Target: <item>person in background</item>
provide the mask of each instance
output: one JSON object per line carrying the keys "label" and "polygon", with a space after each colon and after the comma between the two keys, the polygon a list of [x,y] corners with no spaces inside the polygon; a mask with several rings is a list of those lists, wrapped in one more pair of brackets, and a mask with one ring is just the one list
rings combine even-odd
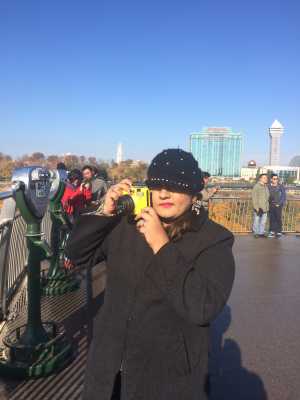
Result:
{"label": "person in background", "polygon": [[75,220],[89,203],[92,198],[92,192],[89,183],[83,183],[83,177],[81,171],[77,169],[70,170],[68,177],[68,181],[66,185],[65,190],[61,202],[64,210],[68,216],[71,223],[74,223]]}
{"label": "person in background", "polygon": [[95,172],[96,172],[95,168],[89,165],[85,165],[82,169],[83,178],[85,182],[89,182],[91,184],[92,198],[92,202],[99,202],[100,199],[104,196],[107,191],[107,186],[104,180],[99,177],[97,177]]}
{"label": "person in background", "polygon": [[63,170],[67,171],[67,169],[66,165],[62,162],[58,162],[56,168],[58,170]]}
{"label": "person in background", "polygon": [[279,178],[277,174],[272,174],[271,177],[269,187],[270,196],[269,199],[269,205],[270,225],[270,229],[268,237],[282,237],[282,210],[284,205],[286,201],[286,194],[285,189],[283,185],[279,183]]}
{"label": "person in background", "polygon": [[208,185],[210,178],[211,175],[207,172],[203,172],[202,175],[204,186],[203,190],[200,192],[201,196],[201,203],[203,207],[207,210],[208,210],[211,199],[215,194],[218,190],[218,188],[216,187],[212,187],[208,188]]}
{"label": "person in background", "polygon": [[267,219],[269,208],[269,195],[268,182],[268,178],[267,174],[260,174],[257,182],[254,186],[252,192],[252,200],[254,212],[253,223],[253,233],[255,238],[261,237],[265,237],[265,227]]}

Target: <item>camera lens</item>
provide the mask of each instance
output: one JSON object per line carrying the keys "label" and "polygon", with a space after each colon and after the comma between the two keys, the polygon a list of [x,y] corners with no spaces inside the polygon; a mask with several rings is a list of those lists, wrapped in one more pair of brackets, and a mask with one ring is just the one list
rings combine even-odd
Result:
{"label": "camera lens", "polygon": [[130,195],[122,195],[124,196],[120,196],[117,202],[116,207],[116,211],[117,215],[128,215],[133,213],[135,207],[134,202]]}

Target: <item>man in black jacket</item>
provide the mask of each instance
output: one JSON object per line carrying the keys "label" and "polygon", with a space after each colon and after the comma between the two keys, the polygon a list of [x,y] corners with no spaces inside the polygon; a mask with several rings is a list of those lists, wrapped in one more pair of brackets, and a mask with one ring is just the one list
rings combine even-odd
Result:
{"label": "man in black jacket", "polygon": [[232,253],[233,235],[221,226],[209,220],[206,211],[192,208],[201,188],[201,171],[192,155],[179,149],[168,149],[156,156],[149,167],[147,184],[152,191],[152,206],[145,209],[136,219],[136,224],[126,217],[116,215],[116,202],[124,191],[130,191],[131,182],[126,180],[110,188],[103,204],[102,215],[89,215],[81,217],[74,229],[66,250],[67,256],[78,265],[93,265],[105,259],[107,264],[107,284],[104,303],[95,321],[93,341],[89,353],[83,400],[110,400],[113,392],[121,382],[120,399],[125,400],[207,400],[206,388],[208,369],[209,325],[223,308],[231,292],[234,276],[234,261]]}
{"label": "man in black jacket", "polygon": [[277,174],[272,174],[269,186],[269,191],[270,195],[269,199],[270,207],[269,205],[270,225],[270,231],[268,237],[282,237],[282,210],[285,204],[286,200],[286,194],[285,189],[283,185],[279,183],[279,178]]}

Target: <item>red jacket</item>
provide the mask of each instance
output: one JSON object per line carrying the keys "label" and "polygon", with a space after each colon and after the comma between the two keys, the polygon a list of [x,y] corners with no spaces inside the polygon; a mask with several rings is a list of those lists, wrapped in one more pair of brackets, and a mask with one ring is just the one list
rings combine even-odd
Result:
{"label": "red jacket", "polygon": [[87,188],[84,186],[82,187],[82,191],[80,186],[76,188],[70,184],[67,184],[61,201],[63,207],[65,211],[68,215],[79,215],[84,208],[86,204],[90,202],[92,198],[92,193],[91,189]]}

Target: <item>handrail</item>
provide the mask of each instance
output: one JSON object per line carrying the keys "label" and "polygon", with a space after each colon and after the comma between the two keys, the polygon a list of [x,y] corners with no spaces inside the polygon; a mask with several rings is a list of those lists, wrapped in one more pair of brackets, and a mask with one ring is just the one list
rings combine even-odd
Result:
{"label": "handrail", "polygon": [[11,187],[12,187],[12,189],[8,191],[0,192],[0,200],[5,200],[10,198],[14,196],[15,191],[19,189],[22,185],[22,183],[18,181],[16,182],[14,182]]}
{"label": "handrail", "polygon": [[9,198],[13,196],[13,191],[7,191],[5,192],[0,192],[0,200],[4,200]]}
{"label": "handrail", "polygon": [[[24,273],[27,261],[27,251],[25,235],[25,222],[16,208],[15,200],[10,196],[4,200],[0,216],[0,314],[2,311],[2,317],[7,317],[12,308],[11,301],[20,286],[20,279],[25,275]],[[215,196],[211,200],[209,207],[209,214],[211,219],[223,225],[234,233],[250,233],[252,229],[253,209],[251,198],[249,196],[245,197],[219,197]],[[296,232],[300,230],[300,199],[296,198],[289,198],[283,210],[283,228],[284,232]],[[50,243],[51,233],[51,219],[48,211],[44,217],[42,223],[42,229],[48,243]]]}

